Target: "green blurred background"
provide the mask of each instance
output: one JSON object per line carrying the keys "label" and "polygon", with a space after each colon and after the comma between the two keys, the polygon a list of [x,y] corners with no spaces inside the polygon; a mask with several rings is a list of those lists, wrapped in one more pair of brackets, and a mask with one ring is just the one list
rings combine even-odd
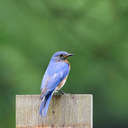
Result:
{"label": "green blurred background", "polygon": [[59,50],[63,50],[74,53],[76,55],[70,59],[72,67],[69,78],[63,90],[68,93],[90,93],[94,95],[94,128],[128,128],[128,75],[128,0],[97,0],[93,1],[87,0],[53,0],[55,1],[47,0],[0,0],[0,128],[15,128],[15,94],[40,94],[40,87],[42,76],[53,53]]}

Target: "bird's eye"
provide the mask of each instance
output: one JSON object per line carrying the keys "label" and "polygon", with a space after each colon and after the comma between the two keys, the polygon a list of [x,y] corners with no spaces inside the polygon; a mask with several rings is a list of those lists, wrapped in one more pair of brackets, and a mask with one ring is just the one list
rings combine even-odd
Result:
{"label": "bird's eye", "polygon": [[61,54],[60,57],[63,57],[63,54]]}

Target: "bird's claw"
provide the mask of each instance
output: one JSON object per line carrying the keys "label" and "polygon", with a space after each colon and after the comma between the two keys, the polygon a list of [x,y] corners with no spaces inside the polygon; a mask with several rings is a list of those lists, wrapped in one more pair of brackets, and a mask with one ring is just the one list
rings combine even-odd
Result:
{"label": "bird's claw", "polygon": [[59,90],[60,94],[63,95],[65,94],[65,92],[61,90]]}
{"label": "bird's claw", "polygon": [[56,96],[64,95],[65,93],[61,90],[57,91],[53,94]]}

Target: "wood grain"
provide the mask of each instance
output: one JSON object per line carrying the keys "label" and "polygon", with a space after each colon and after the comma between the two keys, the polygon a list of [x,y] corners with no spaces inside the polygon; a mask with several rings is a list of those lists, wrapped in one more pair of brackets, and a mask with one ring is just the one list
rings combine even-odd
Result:
{"label": "wood grain", "polygon": [[92,128],[92,116],[93,110],[92,105],[93,107],[93,102],[92,95],[88,94],[65,94],[67,95],[57,96],[53,96],[52,100],[51,101],[47,116],[44,118],[42,118],[39,114],[40,98],[40,96],[38,95],[16,95],[16,128]]}

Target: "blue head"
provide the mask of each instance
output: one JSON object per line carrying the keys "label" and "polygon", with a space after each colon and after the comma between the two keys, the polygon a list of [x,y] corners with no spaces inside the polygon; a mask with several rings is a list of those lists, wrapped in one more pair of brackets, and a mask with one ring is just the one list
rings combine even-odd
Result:
{"label": "blue head", "polygon": [[52,57],[52,60],[58,61],[62,61],[66,60],[69,56],[71,56],[73,55],[69,53],[64,51],[59,51],[55,53],[54,53]]}

